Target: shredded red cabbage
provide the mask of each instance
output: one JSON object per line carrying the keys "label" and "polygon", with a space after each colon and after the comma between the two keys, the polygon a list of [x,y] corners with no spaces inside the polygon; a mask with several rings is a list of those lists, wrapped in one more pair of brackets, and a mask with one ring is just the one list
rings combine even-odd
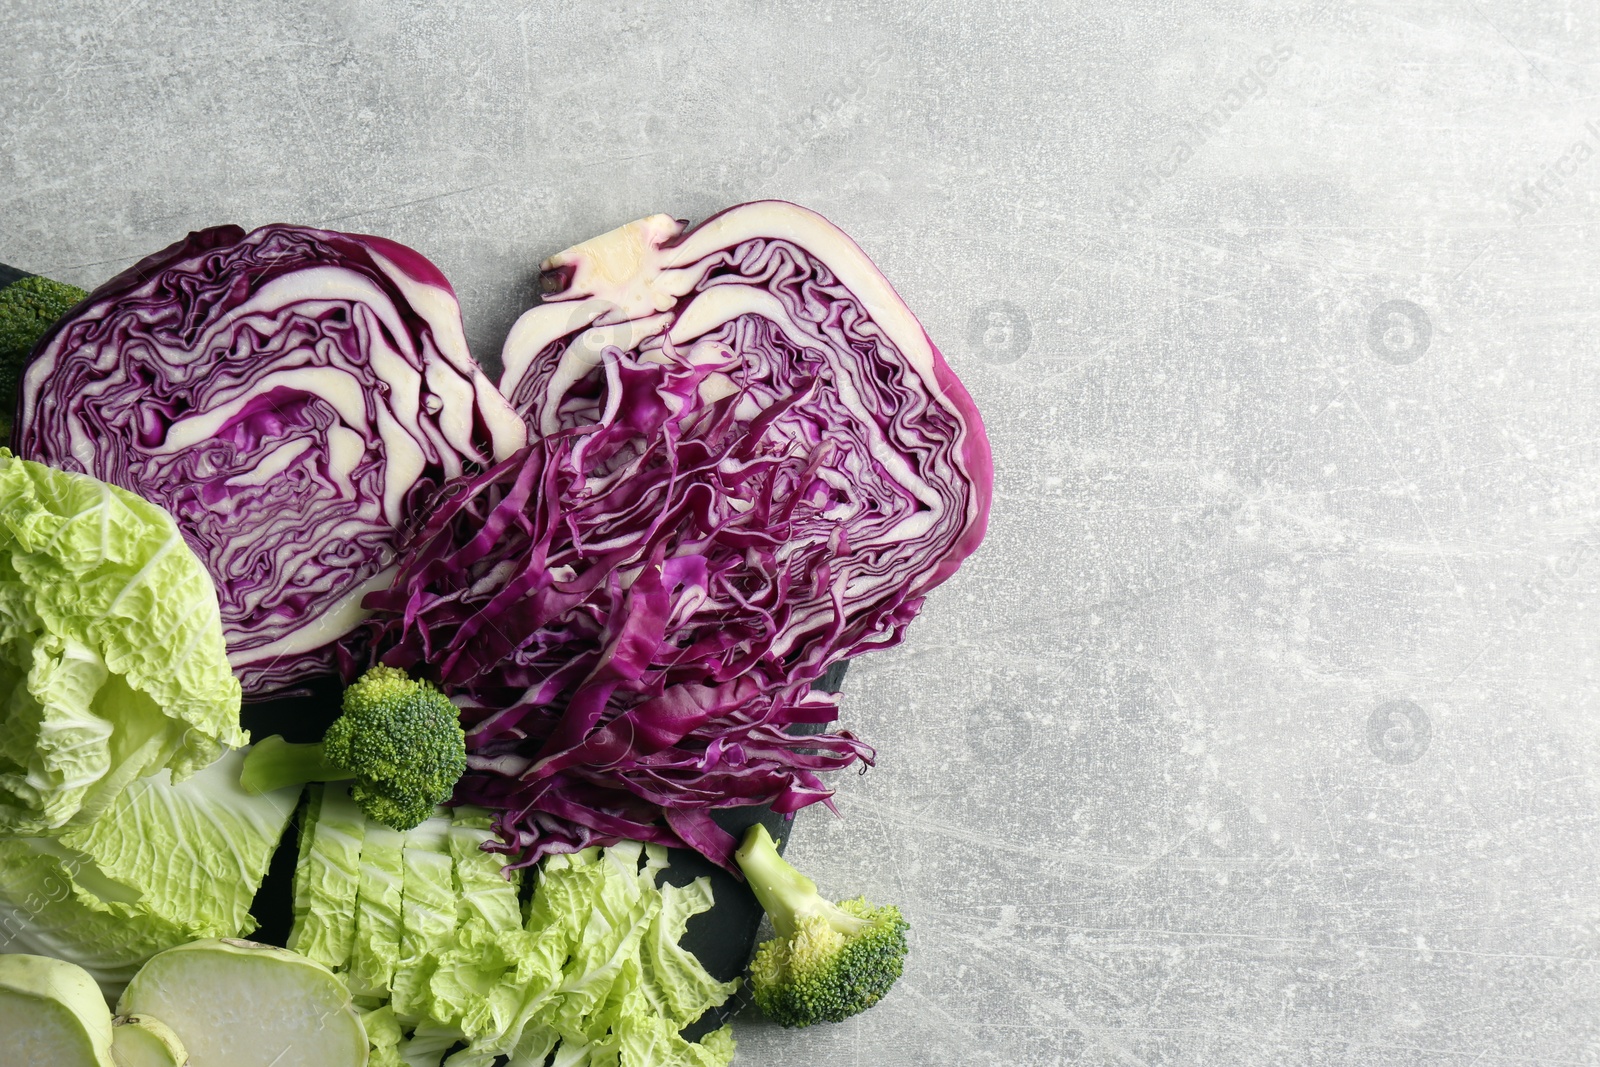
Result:
{"label": "shredded red cabbage", "polygon": [[457,480],[403,556],[393,586],[364,599],[376,616],[360,640],[346,643],[351,671],[376,649],[387,664],[430,672],[460,705],[468,731],[469,767],[455,798],[497,809],[504,849],[530,865],[543,855],[626,838],[689,846],[728,866],[734,843],[709,817],[717,807],[769,803],[788,813],[832,795],[818,774],[872,758],[872,749],[846,731],[795,737],[786,727],[835,721],[836,702],[809,685],[837,660],[898,642],[928,593],[982,540],[993,473],[977,409],[907,308],[858,247],[822,217],[790,204],[763,202],[729,209],[693,230],[657,215],[560,254],[548,264],[557,289],[518,323],[506,345],[503,388],[538,435],[525,449],[486,472]]}

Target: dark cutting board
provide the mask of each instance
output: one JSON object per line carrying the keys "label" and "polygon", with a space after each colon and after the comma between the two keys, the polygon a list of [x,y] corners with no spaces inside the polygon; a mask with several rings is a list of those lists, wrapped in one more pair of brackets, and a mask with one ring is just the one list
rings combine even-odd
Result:
{"label": "dark cutting board", "polygon": [[[727,981],[743,973],[753,953],[763,912],[745,883],[693,851],[673,848],[664,879],[682,886],[703,875],[711,880],[715,903],[711,910],[690,919],[683,943],[718,980]],[[339,689],[329,684],[304,697],[244,705],[242,723],[257,739],[278,733],[295,742],[316,742],[339,713]],[[292,923],[292,881],[298,854],[298,821],[284,836],[251,910],[261,926],[251,937],[268,944],[285,945]],[[739,840],[750,826],[759,821],[765,825],[783,851],[794,821],[763,806],[724,809],[713,814],[716,822]],[[684,1032],[691,1040],[722,1024],[749,1004],[748,992],[742,991]],[[839,692],[849,661],[836,664],[812,687],[827,692]],[[794,733],[820,732],[821,727],[791,726]]]}

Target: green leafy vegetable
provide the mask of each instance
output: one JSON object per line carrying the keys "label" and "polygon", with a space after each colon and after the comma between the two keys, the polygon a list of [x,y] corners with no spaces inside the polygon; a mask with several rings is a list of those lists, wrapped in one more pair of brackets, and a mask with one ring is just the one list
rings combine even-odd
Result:
{"label": "green leafy vegetable", "polygon": [[[703,879],[685,887],[656,884],[666,864],[666,850],[658,846],[625,841],[609,848],[547,858],[521,936],[495,935],[508,966],[498,980],[454,1019],[445,998],[436,997],[434,1017],[461,1029],[469,1049],[448,1061],[449,1067],[475,1067],[495,1055],[511,1055],[514,1062],[540,1063],[557,1047],[559,1062],[619,1062],[625,1065],[726,1065],[733,1056],[731,1029],[724,1027],[696,1043],[685,1040],[678,1032],[732,994],[738,984],[717,982],[678,943],[688,918],[712,905],[709,884]],[[455,947],[437,962],[431,987],[441,993],[441,976],[459,976],[479,968],[472,981],[484,982],[482,950],[469,932],[470,923]]]}
{"label": "green leafy vegetable", "polygon": [[0,839],[0,951],[33,953],[68,960],[85,968],[104,989],[114,992],[126,984],[144,961],[160,951],[191,939],[184,929],[141,908],[126,888],[107,883],[115,892],[86,889],[83,882],[97,883],[92,869],[76,870],[76,860],[51,839]]}
{"label": "green leafy vegetable", "polygon": [[141,906],[151,913],[194,930],[217,930],[230,937],[255,929],[248,911],[293,809],[293,795],[283,791],[256,797],[243,791],[237,784],[241,755],[232,753],[190,780],[175,786],[165,774],[136,782],[98,821],[60,836],[61,843],[91,861],[100,875],[137,891]]}
{"label": "green leafy vegetable", "polygon": [[301,861],[296,865],[295,910],[297,921],[287,947],[331,969],[341,969],[350,960],[356,933],[356,905],[361,874],[360,860],[366,820],[344,785],[317,786],[311,791],[301,831]]}
{"label": "green leafy vegetable", "polygon": [[126,984],[143,962],[160,951],[199,938],[243,935],[256,928],[249,909],[298,797],[292,790],[257,796],[245,793],[237,784],[244,753],[235,751],[178,785],[165,773],[140,780],[120,795],[97,822],[56,836],[0,837],[0,951],[32,952],[67,959],[88,969],[110,994]]}
{"label": "green leafy vegetable", "polygon": [[331,725],[320,744],[292,744],[275,735],[255,746],[245,767],[244,787],[262,792],[302,783],[353,780],[351,794],[368,818],[400,830],[411,830],[428,818],[436,806],[449,800],[455,784],[465,770],[465,738],[455,706],[431,684],[411,680],[402,670],[377,665],[344,691],[343,715]]}
{"label": "green leafy vegetable", "polygon": [[906,924],[897,907],[871,905],[864,897],[835,904],[820,896],[816,884],[781,858],[769,833],[760,823],[752,826],[734,857],[779,936],[760,945],[750,968],[752,994],[764,1014],[787,1027],[801,1027],[824,1021],[839,1022],[876,1004],[901,974],[907,949]]}
{"label": "green leafy vegetable", "polygon": [[463,806],[455,810],[448,834],[448,843],[459,893],[458,924],[463,927],[475,922],[492,932],[514,931],[521,926],[522,918],[519,897],[520,872],[506,872],[510,858],[504,854],[485,851],[483,845],[500,839],[491,829],[492,817],[481,809]]}
{"label": "green leafy vegetable", "polygon": [[448,842],[450,817],[446,814],[432,817],[407,833],[403,849],[404,883],[400,958],[392,985],[391,1002],[398,1017],[413,1024],[427,1017],[426,985],[438,953],[453,941],[457,919],[456,885]]}
{"label": "green leafy vegetable", "polygon": [[507,871],[508,856],[485,852],[480,847],[495,836],[489,828],[491,816],[481,809],[463,807],[456,810],[448,838],[458,899],[454,943],[440,943],[428,962],[426,1015],[437,1026],[440,1019],[456,1021],[449,1029],[457,1040],[495,1029],[494,1016],[507,1014],[507,1006],[489,1004],[487,997],[507,970],[515,966],[518,958],[512,948],[524,938],[519,871]]}
{"label": "green leafy vegetable", "polygon": [[354,994],[361,997],[387,1000],[400,952],[404,881],[403,848],[405,834],[377,823],[369,822],[365,829],[361,856],[354,939],[347,980]]}
{"label": "green leafy vegetable", "polygon": [[362,1019],[370,1047],[368,1067],[405,1067],[399,1055],[399,1046],[406,1039],[403,1031],[391,1008],[385,1005],[362,1013]]}
{"label": "green leafy vegetable", "polygon": [[179,781],[248,739],[239,726],[240,689],[226,658],[215,588],[163,509],[88,476],[64,472],[15,458],[0,448],[0,700],[0,834],[29,834],[58,830],[74,819],[85,823],[106,809],[131,782],[167,767]]}
{"label": "green leafy vegetable", "polygon": [[[297,919],[295,936],[304,945],[310,928],[355,924],[355,944],[345,976],[365,1008],[373,1067],[436,1067],[453,1046],[446,1067],[487,1067],[504,1055],[514,1064],[540,1065],[557,1048],[562,1064],[614,1064],[620,1067],[725,1067],[733,1055],[731,1030],[724,1028],[698,1042],[686,1041],[679,1031],[730,997],[738,984],[717,982],[680,943],[689,919],[713,905],[707,879],[683,887],[657,884],[668,862],[665,848],[633,842],[546,859],[525,915],[515,871],[506,869],[510,858],[481,848],[494,837],[487,810],[461,806],[452,814],[437,814],[403,836],[369,821],[362,836],[360,888],[350,917],[317,916],[315,902]],[[324,814],[310,824],[313,841],[301,851],[301,865],[343,864],[314,840],[324,830]],[[308,886],[334,875],[304,873]]]}

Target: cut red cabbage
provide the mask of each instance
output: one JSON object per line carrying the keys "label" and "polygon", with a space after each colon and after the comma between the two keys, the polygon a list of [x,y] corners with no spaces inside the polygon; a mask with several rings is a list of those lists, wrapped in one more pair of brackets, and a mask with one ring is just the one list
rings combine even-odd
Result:
{"label": "cut red cabbage", "polygon": [[546,264],[552,292],[516,324],[505,346],[502,388],[536,433],[528,447],[490,471],[456,482],[405,555],[392,588],[370,595],[372,645],[390,665],[429,670],[463,709],[470,762],[455,799],[497,809],[505,848],[527,865],[545,854],[627,838],[691,846],[726,866],[735,843],[710,820],[711,808],[768,803],[787,813],[832,795],[817,773],[871,758],[871,749],[846,732],[796,737],[786,727],[835,721],[835,700],[808,687],[835,661],[898,642],[929,590],[949,576],[983,537],[993,480],[988,445],[973,402],[889,283],[849,238],[817,214],[788,203],[762,202],[729,209],[692,230],[662,215],[645,219],[561,253]]}
{"label": "cut red cabbage", "polygon": [[363,620],[360,599],[392,578],[396,539],[443,483],[512,455],[527,440],[523,423],[468,355],[455,293],[439,270],[416,251],[382,238],[273,224],[248,233],[232,225],[198,231],[108,281],[42,339],[25,374],[14,440],[22,456],[113,482],[167,508],[216,583],[231,661],[247,696],[259,696],[336,668],[333,643]]}

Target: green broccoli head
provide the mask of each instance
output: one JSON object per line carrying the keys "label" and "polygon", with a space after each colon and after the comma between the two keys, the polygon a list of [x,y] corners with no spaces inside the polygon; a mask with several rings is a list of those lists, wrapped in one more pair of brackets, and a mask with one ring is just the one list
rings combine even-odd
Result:
{"label": "green broccoli head", "polygon": [[834,904],[821,896],[813,882],[781,858],[767,829],[758,824],[750,829],[735,858],[778,935],[758,947],[750,968],[750,987],[756,1003],[768,1017],[788,1028],[842,1021],[876,1004],[900,976],[908,949],[906,933],[908,926],[897,907],[872,905],[863,897]]}
{"label": "green broccoli head", "polygon": [[18,280],[0,290],[0,423],[8,434],[22,371],[36,342],[67,311],[86,297],[84,290],[42,277],[30,276]]}
{"label": "green broccoli head", "polygon": [[436,806],[449,800],[455,785],[466,769],[465,738],[455,706],[430,683],[412,680],[402,670],[378,665],[345,690],[341,717],[330,726],[321,744],[297,745],[273,736],[257,744],[246,758],[240,785],[257,794],[308,782],[352,780],[351,795],[368,817],[400,831],[413,829],[432,814]]}
{"label": "green broccoli head", "polygon": [[466,768],[465,740],[457,709],[439,690],[425,682],[412,681],[402,670],[377,665],[344,691],[342,717],[334,722],[323,738],[327,761],[351,772],[355,778],[350,794],[368,816],[395,829],[412,829],[431,815],[435,807],[448,800]]}

